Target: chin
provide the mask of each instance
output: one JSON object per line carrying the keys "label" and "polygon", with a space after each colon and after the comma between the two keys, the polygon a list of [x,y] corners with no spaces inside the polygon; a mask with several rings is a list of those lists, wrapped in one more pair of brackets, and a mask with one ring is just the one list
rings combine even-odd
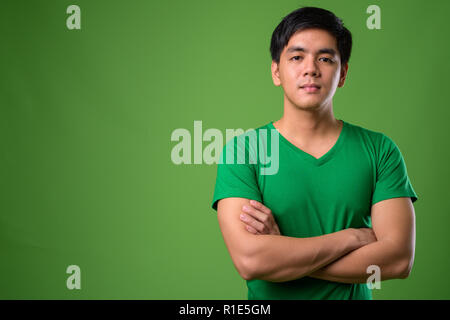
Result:
{"label": "chin", "polygon": [[316,102],[307,103],[303,102],[304,103],[297,103],[293,105],[298,109],[305,110],[309,110],[316,109],[320,108],[321,104]]}
{"label": "chin", "polygon": [[321,107],[324,101],[323,100],[319,95],[302,95],[300,96],[295,96],[295,99],[289,99],[289,96],[286,96],[287,100],[289,101],[291,105],[297,109],[304,110],[312,110],[317,109]]}

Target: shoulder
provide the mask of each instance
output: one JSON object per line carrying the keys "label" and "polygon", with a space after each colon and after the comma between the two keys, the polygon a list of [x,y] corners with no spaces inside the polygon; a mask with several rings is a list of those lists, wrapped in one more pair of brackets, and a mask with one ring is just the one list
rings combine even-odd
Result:
{"label": "shoulder", "polygon": [[377,130],[371,129],[355,124],[346,122],[350,132],[354,136],[373,146],[376,150],[390,149],[396,147],[395,143],[389,136],[382,132]]}
{"label": "shoulder", "polygon": [[[233,159],[238,158],[236,161],[240,164],[245,164],[243,159],[251,155],[252,159],[257,156],[258,146],[266,145],[267,139],[271,139],[271,134],[274,134],[271,130],[271,122],[261,125],[255,128],[241,129],[227,129],[226,136],[226,142],[222,149],[219,165],[225,162],[234,164]],[[252,165],[254,161],[250,161]]]}
{"label": "shoulder", "polygon": [[270,122],[263,125],[261,125],[255,128],[241,129],[232,130],[227,133],[227,139],[225,144],[224,149],[232,147],[236,148],[242,144],[242,147],[249,148],[249,142],[252,143],[253,141],[257,142],[260,138],[264,138],[271,135],[271,129],[277,131],[272,127]]}

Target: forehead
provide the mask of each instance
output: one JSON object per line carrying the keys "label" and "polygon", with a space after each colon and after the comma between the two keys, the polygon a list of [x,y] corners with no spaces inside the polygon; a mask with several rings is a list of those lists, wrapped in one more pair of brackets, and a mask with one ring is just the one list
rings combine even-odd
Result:
{"label": "forehead", "polygon": [[291,47],[298,46],[302,47],[308,50],[315,51],[322,48],[333,48],[336,52],[338,51],[336,38],[329,32],[325,30],[321,29],[306,29],[298,31],[292,35],[283,51],[284,52]]}

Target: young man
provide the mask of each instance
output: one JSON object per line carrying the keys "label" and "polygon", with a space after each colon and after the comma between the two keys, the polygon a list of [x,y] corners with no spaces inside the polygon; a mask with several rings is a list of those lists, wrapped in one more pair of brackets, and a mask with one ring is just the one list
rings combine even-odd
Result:
{"label": "young man", "polygon": [[[418,198],[409,180],[403,157],[395,143],[386,135],[334,118],[332,99],[337,87],[343,87],[346,78],[352,43],[351,34],[333,13],[320,8],[304,7],[286,16],[273,32],[271,43],[273,84],[284,87],[284,114],[280,120],[266,124],[255,131],[276,130],[279,134],[277,148],[272,147],[272,152],[278,152],[279,166],[277,174],[263,175],[260,163],[229,163],[224,160],[218,166],[217,177],[212,207],[217,210],[220,228],[233,262],[239,273],[247,282],[249,299],[372,299],[371,292],[366,283],[373,270],[380,271],[381,280],[408,277],[413,264],[415,241],[415,215],[412,203]],[[227,149],[225,145],[222,155],[223,160]],[[245,151],[251,147],[245,143]]]}

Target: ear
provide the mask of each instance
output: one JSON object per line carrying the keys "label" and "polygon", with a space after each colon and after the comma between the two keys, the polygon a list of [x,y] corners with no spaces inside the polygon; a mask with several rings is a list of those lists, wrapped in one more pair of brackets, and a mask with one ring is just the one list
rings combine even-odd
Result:
{"label": "ear", "polygon": [[281,81],[279,75],[279,65],[277,62],[273,61],[272,60],[271,69],[271,70],[273,82],[275,86],[279,86],[281,85]]}
{"label": "ear", "polygon": [[339,87],[343,87],[345,82],[348,71],[348,63],[347,63],[341,67],[341,72],[339,81],[338,86]]}

